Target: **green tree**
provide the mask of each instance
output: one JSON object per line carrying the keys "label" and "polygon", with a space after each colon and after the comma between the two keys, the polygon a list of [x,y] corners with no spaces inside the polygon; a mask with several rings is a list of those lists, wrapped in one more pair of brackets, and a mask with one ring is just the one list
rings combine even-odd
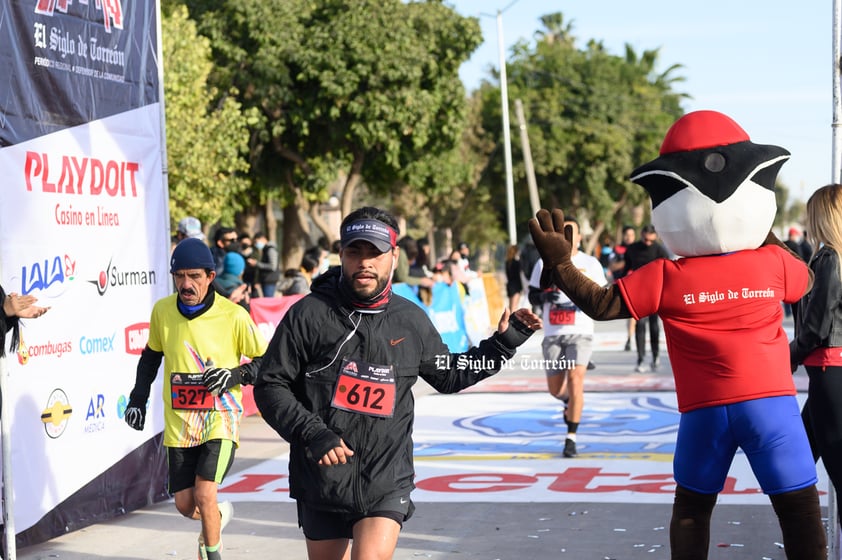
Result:
{"label": "green tree", "polygon": [[[606,229],[617,223],[630,221],[635,209],[647,201],[646,192],[628,181],[628,175],[636,166],[656,157],[664,133],[683,112],[680,107],[681,94],[671,89],[681,78],[675,76],[678,64],[661,74],[654,74],[658,51],[645,51],[639,59],[629,47],[624,57],[608,54],[601,42],[590,40],[584,49],[577,48],[571,24],[565,24],[561,14],[551,14],[541,19],[548,31],[537,33],[538,41],[532,46],[524,42],[517,44],[507,65],[509,100],[522,99],[541,203],[546,207],[558,207],[589,220],[594,240]],[[499,88],[487,82],[480,90],[484,100],[483,122],[486,130],[500,130]],[[525,193],[525,170],[519,146],[513,143],[513,174],[519,192]],[[487,177],[492,185],[504,185],[501,164],[495,163]],[[519,204],[518,223],[523,224],[528,217],[529,204]],[[498,189],[494,198],[503,199]]]}
{"label": "green tree", "polygon": [[381,196],[406,187],[435,190],[449,187],[431,183],[430,164],[417,163],[451,151],[463,132],[465,94],[457,70],[481,41],[479,26],[475,18],[464,18],[438,0],[405,3],[398,0],[344,0],[264,2],[253,0],[186,0],[203,33],[211,39],[218,68],[217,83],[232,83],[239,89],[243,105],[260,109],[263,124],[252,132],[251,159],[261,202],[275,198],[284,209],[284,237],[281,250],[284,267],[298,261],[303,243],[309,235],[307,214],[318,224],[318,203],[327,199],[340,177],[341,209],[346,215],[357,202],[355,194],[361,183],[372,193]]}
{"label": "green tree", "polygon": [[230,91],[220,98],[220,92],[208,85],[208,77],[212,69],[211,52],[208,40],[199,36],[194,22],[189,19],[186,8],[165,3],[162,20],[163,57],[165,69],[164,79],[169,197],[169,211],[174,223],[187,214],[198,218],[207,226],[218,221],[233,223],[234,213],[243,208],[241,197],[250,184],[247,176],[248,162],[245,156],[248,152],[248,112],[244,113],[236,99],[230,96]]}

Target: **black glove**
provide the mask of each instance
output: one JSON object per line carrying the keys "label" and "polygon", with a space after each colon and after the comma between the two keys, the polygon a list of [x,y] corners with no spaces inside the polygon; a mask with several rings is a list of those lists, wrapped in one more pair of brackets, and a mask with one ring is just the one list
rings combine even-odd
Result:
{"label": "black glove", "polygon": [[517,348],[529,339],[529,337],[535,332],[513,314],[509,318],[509,324],[507,329],[499,335],[500,342],[507,347],[512,349]]}
{"label": "black glove", "polygon": [[220,396],[233,386],[239,383],[239,377],[235,375],[231,370],[227,368],[210,367],[204,370],[202,380],[209,392],[215,396]]}
{"label": "black glove", "polygon": [[317,462],[326,454],[333,449],[341,446],[341,437],[326,427],[307,444],[307,450],[310,455],[311,459]]}
{"label": "black glove", "polygon": [[145,401],[141,402],[130,397],[129,403],[124,415],[125,422],[132,428],[141,432],[144,429],[146,412]]}

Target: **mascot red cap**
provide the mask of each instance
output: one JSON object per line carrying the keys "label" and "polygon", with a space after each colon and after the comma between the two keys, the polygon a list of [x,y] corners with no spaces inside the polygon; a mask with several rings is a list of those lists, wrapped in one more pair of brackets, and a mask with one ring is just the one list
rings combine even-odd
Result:
{"label": "mascot red cap", "polygon": [[775,181],[780,168],[789,157],[789,152],[781,147],[753,143],[746,132],[730,117],[715,111],[704,110],[689,113],[676,121],[666,134],[660,150],[660,157],[635,169],[629,178],[649,192],[652,204],[652,222],[667,247],[678,256],[697,256],[718,254],[760,247],[771,229],[776,211]]}

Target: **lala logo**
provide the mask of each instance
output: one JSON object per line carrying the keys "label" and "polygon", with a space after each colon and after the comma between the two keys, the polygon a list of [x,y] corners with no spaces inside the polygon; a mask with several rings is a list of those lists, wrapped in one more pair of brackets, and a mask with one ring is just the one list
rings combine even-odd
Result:
{"label": "lala logo", "polygon": [[37,290],[45,291],[55,284],[60,285],[75,278],[76,270],[76,261],[66,254],[62,257],[58,255],[44,259],[43,263],[39,261],[28,266],[24,265],[21,269],[21,295],[26,295]]}

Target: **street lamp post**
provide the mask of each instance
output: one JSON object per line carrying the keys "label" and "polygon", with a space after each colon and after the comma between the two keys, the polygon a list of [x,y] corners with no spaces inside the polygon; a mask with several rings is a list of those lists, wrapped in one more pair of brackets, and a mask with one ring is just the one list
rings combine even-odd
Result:
{"label": "street lamp post", "polygon": [[500,73],[500,83],[502,114],[502,122],[504,145],[504,154],[506,181],[506,190],[508,230],[511,245],[517,244],[512,166],[511,140],[510,135],[509,112],[505,55],[503,36],[502,11],[498,9],[497,16],[498,42]]}
{"label": "street lamp post", "polygon": [[[512,161],[507,82],[502,16],[505,11],[515,4],[519,0],[515,0],[502,9],[498,9],[496,15],[498,39],[499,70],[501,98],[502,120],[504,151],[504,157],[506,181],[507,221],[510,244],[517,244],[514,192],[512,169]],[[492,14],[483,13],[479,15],[491,16]]]}

